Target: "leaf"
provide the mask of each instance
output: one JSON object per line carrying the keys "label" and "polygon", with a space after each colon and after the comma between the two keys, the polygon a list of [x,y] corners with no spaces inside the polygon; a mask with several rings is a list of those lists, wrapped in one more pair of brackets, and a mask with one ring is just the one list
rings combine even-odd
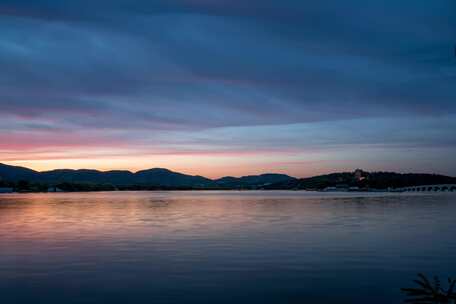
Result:
{"label": "leaf", "polygon": [[418,275],[422,280],[422,284],[424,285],[421,285],[425,288],[433,291],[434,289],[426,277],[426,276],[421,273],[418,274]]}

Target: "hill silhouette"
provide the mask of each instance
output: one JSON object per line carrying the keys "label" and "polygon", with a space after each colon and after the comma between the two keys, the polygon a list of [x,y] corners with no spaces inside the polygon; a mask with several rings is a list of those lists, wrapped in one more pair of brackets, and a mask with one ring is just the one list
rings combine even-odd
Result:
{"label": "hill silhouette", "polygon": [[444,184],[456,184],[456,178],[442,175],[432,174],[401,173],[389,172],[366,172],[358,169],[360,175],[357,176],[356,172],[351,172],[335,173],[307,178],[289,180],[269,185],[265,189],[284,189],[307,190],[321,190],[330,187],[355,187],[361,189],[376,189],[399,188],[413,186],[427,185]]}
{"label": "hill silhouette", "polygon": [[22,181],[52,185],[56,185],[64,183],[111,185],[117,188],[145,189],[152,188],[177,188],[212,189],[231,189],[235,188],[252,189],[274,183],[296,179],[287,175],[279,174],[266,174],[255,176],[247,176],[238,178],[234,177],[226,177],[214,180],[201,176],[184,174],[161,168],[156,168],[134,172],[118,170],[110,171],[102,171],[86,169],[75,170],[67,169],[61,169],[49,171],[38,172],[27,168],[0,164],[0,180],[16,183]]}
{"label": "hill silhouette", "polygon": [[397,188],[412,186],[439,184],[456,184],[456,178],[437,174],[419,174],[409,173],[405,174],[390,172],[366,172],[358,169],[354,172],[335,173],[300,179],[283,174],[275,174],[271,173],[238,177],[229,176],[216,179],[210,179],[202,176],[185,174],[162,168],[156,168],[139,171],[135,173],[121,170],[103,171],[84,169],[77,170],[67,169],[62,169],[40,172],[22,167],[0,164],[0,186],[7,186],[22,190],[39,191],[44,191],[51,187],[58,187],[67,191],[126,190],[188,189],[255,189],[278,190],[322,190],[328,187],[354,187],[360,190]]}

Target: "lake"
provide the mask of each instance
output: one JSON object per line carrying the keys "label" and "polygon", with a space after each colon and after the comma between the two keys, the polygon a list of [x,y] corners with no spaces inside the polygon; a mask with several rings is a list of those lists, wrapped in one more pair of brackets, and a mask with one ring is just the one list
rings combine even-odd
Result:
{"label": "lake", "polygon": [[48,304],[95,303],[327,303],[400,303],[403,298],[399,288],[413,286],[412,281],[418,272],[445,277],[456,275],[456,195],[449,193],[395,193],[318,193],[294,191],[206,191],[178,192],[143,192],[12,194],[0,195],[0,304],[44,303]]}

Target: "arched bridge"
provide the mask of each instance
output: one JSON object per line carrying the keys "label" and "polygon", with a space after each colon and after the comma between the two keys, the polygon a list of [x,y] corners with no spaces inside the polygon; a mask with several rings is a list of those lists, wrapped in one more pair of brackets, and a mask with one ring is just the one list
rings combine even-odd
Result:
{"label": "arched bridge", "polygon": [[442,184],[438,185],[429,185],[413,186],[401,188],[395,190],[406,192],[456,192],[456,184]]}

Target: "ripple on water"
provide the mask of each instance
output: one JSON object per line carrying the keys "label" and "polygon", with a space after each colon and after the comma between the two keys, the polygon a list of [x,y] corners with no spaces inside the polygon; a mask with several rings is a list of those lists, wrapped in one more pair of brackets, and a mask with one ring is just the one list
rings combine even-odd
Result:
{"label": "ripple on water", "polygon": [[443,276],[456,275],[456,250],[454,217],[456,209],[455,195],[357,194],[330,194],[276,191],[266,192],[149,192],[0,195],[0,287],[5,303],[144,303],[205,303],[209,302],[228,303],[236,302],[263,303],[364,303],[368,297],[370,303],[398,303],[401,299],[399,288],[409,285],[416,272],[426,272]]}

